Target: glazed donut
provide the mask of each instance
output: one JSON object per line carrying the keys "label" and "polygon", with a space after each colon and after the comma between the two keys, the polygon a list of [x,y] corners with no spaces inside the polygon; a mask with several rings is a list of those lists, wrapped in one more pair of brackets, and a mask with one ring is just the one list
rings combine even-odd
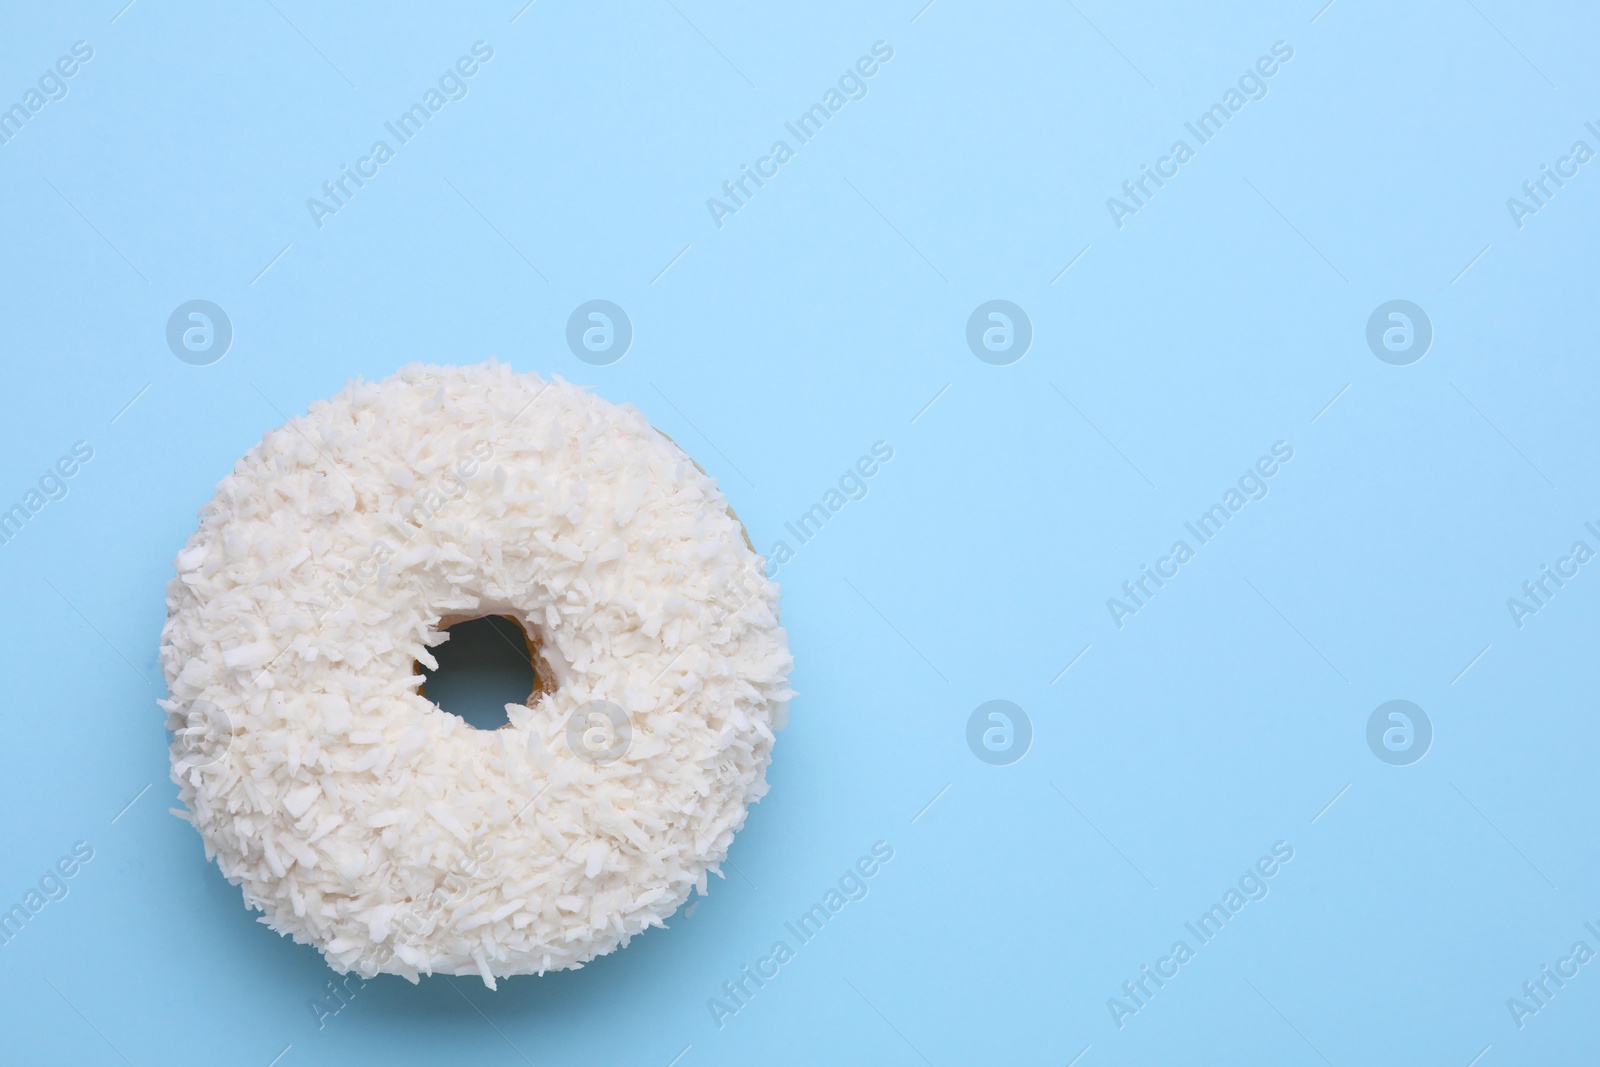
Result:
{"label": "glazed donut", "polygon": [[[715,482],[635,409],[493,362],[466,367],[412,365],[377,383],[357,382],[262,438],[220,483],[175,564],[161,646],[174,783],[210,858],[272,929],[318,948],[337,972],[480,975],[492,989],[496,977],[576,967],[662,922],[717,873],[750,804],[762,797],[775,732],[785,721],[792,662],[778,616],[778,591]],[[419,672],[452,621],[495,614],[513,617],[527,633],[541,684],[499,730],[478,730],[421,696]]]}

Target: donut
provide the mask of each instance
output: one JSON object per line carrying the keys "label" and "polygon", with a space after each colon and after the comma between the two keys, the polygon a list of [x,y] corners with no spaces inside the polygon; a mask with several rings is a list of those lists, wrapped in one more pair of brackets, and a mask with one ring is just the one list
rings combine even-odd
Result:
{"label": "donut", "polygon": [[[334,970],[361,975],[478,974],[491,989],[497,978],[578,967],[667,919],[720,868],[751,804],[763,797],[775,733],[786,721],[792,660],[779,618],[778,590],[715,481],[633,407],[494,362],[462,367],[413,364],[376,383],[358,381],[266,435],[224,477],[175,563],[160,650],[178,815],[198,829],[206,854],[270,928],[319,950]],[[499,729],[477,729],[426,699],[420,672],[454,620],[507,615],[524,629],[540,683]]]}

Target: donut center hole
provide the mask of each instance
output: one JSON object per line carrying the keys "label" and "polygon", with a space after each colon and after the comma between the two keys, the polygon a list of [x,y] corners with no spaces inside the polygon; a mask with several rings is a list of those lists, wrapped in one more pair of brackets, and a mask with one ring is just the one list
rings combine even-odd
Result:
{"label": "donut center hole", "polygon": [[443,628],[450,638],[430,650],[440,666],[431,670],[418,664],[417,669],[423,680],[419,691],[443,712],[455,715],[476,729],[493,730],[509,724],[505,705],[527,703],[542,687],[536,664],[538,660],[537,647],[519,621],[507,615],[490,615],[453,622]]}

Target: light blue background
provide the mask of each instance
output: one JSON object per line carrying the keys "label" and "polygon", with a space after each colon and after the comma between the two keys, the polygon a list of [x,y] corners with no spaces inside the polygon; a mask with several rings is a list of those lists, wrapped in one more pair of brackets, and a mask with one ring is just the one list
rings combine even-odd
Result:
{"label": "light blue background", "polygon": [[[721,6],[693,0],[615,4],[321,5],[297,1],[109,3],[10,5],[0,20],[0,105],[10,106],[78,39],[95,57],[0,152],[0,344],[6,372],[0,507],[10,507],[79,439],[95,456],[0,552],[8,675],[0,898],[9,907],[77,840],[96,856],[0,953],[7,1063],[586,1064],[885,1063],[1580,1064],[1600,1051],[1600,962],[1589,965],[1519,1030],[1505,1002],[1600,922],[1594,564],[1519,630],[1505,602],[1600,520],[1595,354],[1600,162],[1591,162],[1519,230],[1505,203],[1600,121],[1592,8],[1486,0],[1158,6],[933,2]],[[171,562],[216,482],[263,433],[355,377],[381,378],[410,360],[470,362],[493,356],[638,406],[717,477],[763,552],[878,439],[896,455],[780,573],[800,695],[728,874],[691,914],[578,972],[509,980],[493,995],[474,979],[372,982],[320,1030],[309,1004],[331,975],[319,956],[254,922],[171,806],[157,652]],[[1295,458],[1121,630],[1104,603],[1280,439]],[[495,58],[321,230],[304,204],[479,39]],[[1120,231],[1105,204],[1280,39],[1295,58]],[[896,858],[720,1030],[706,1004],[879,839]],[[1294,861],[1121,1030],[1106,1005],[1280,839]],[[704,204],[881,39],[895,58],[719,230]],[[636,339],[620,363],[590,367],[564,345],[568,313],[594,297],[626,308]],[[191,367],[165,347],[167,315],[194,297],[222,305],[236,335],[220,363]],[[1394,297],[1422,305],[1436,334],[1420,363],[1391,367],[1366,348],[1367,315]],[[1023,360],[991,367],[965,347],[967,315],[995,297],[1022,305],[1036,334]],[[1436,734],[1420,763],[1390,767],[1366,747],[1367,716],[1393,697],[1422,705]],[[968,714],[993,697],[1025,708],[1035,737],[1020,763],[989,767],[966,748]]]}

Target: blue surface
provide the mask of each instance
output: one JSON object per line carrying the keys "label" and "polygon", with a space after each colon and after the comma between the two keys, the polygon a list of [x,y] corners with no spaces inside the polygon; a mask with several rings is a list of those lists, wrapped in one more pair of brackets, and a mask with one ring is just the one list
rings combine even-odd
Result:
{"label": "blue surface", "polygon": [[[9,685],[0,900],[39,907],[0,950],[7,1063],[482,1064],[1579,1064],[1600,1052],[1600,963],[1573,958],[1600,949],[1595,693],[1600,566],[1570,553],[1600,551],[1595,353],[1600,161],[1570,155],[1600,150],[1593,8],[1486,0],[1392,6],[1364,0],[1137,9],[1098,0],[998,8],[954,1],[727,8],[699,1],[341,7],[286,0],[12,5],[0,19],[0,106],[18,102],[67,56],[0,151],[0,299],[6,379],[0,507],[24,507],[0,554]],[[727,874],[694,910],[579,972],[503,982],[374,980],[330,1016],[322,958],[254,923],[171,805],[156,653],[171,562],[216,482],[263,433],[355,376],[382,377],[410,360],[475,362],[491,355],[637,405],[717,477],[763,552],[775,551],[801,696]],[[568,347],[568,318],[595,299],[622,308],[633,332],[620,360]],[[894,856],[804,945],[786,930],[879,843]],[[879,443],[893,456],[804,544],[786,530]],[[1420,307],[1432,330],[1422,359],[1381,345],[1422,324],[1369,316],[1396,299]],[[1023,309],[1032,337],[1020,360],[984,347],[1030,331],[973,311],[998,299]],[[738,1002],[723,990],[784,940],[793,956]],[[405,143],[386,129],[433,87],[440,107]],[[803,141],[787,128],[833,88],[839,109]],[[215,303],[232,329],[219,359],[220,322],[168,318],[194,299]],[[771,175],[734,204],[722,190],[748,166]],[[322,190],[345,166],[371,175],[331,203]],[[1203,141],[1186,127],[1220,102],[1228,121]],[[1187,927],[1219,903],[1228,921],[1205,942]],[[1023,723],[971,717],[992,699],[1022,708]],[[1216,503],[1227,521],[1204,541],[1186,528]],[[1393,699],[1423,710],[1406,722],[1372,714]]]}

